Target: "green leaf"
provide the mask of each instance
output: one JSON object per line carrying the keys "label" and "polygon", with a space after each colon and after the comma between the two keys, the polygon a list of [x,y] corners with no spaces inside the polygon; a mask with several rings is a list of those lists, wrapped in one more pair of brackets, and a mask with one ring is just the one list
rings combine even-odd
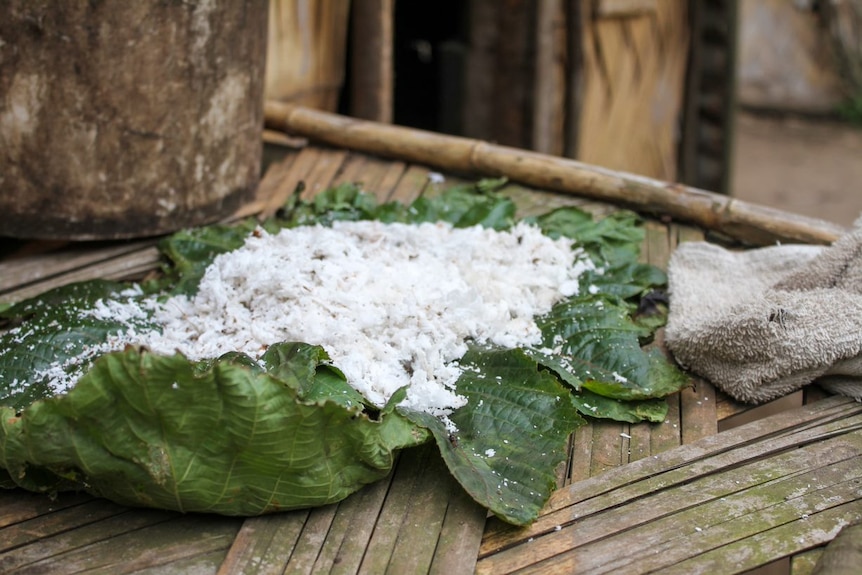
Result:
{"label": "green leaf", "polygon": [[[52,366],[61,365],[71,384],[87,370],[96,352],[91,350],[128,327],[113,318],[98,318],[84,313],[93,309],[97,301],[114,296],[129,286],[114,282],[95,280],[68,285],[13,305],[3,312],[3,317],[10,321],[12,328],[0,335],[0,405],[20,410],[37,400],[53,396],[56,392],[49,383],[57,370]],[[150,325],[146,319],[138,322],[141,327]]]}
{"label": "green leaf", "polygon": [[515,218],[516,207],[513,200],[493,192],[504,184],[506,180],[484,180],[474,185],[453,187],[434,197],[421,196],[411,205],[408,211],[410,223],[445,221],[457,227],[466,227],[477,225],[498,230],[506,229],[512,226]]}
{"label": "green leaf", "polygon": [[[688,385],[688,379],[659,353],[653,356],[650,365],[646,386],[655,385],[652,389],[653,397],[644,399],[641,396],[651,392],[641,389],[632,400],[620,399],[634,394],[629,387],[618,384],[612,372],[610,377],[614,383],[603,384],[592,379],[583,380],[578,376],[584,374],[590,368],[584,366],[579,359],[560,353],[550,353],[546,350],[528,348],[523,351],[542,366],[548,369],[573,390],[572,400],[580,413],[598,419],[610,419],[632,423],[642,421],[663,422],[668,410],[667,402],[662,398]],[[598,389],[608,396],[604,396],[593,392],[589,388]],[[601,372],[589,370],[590,375]]]}
{"label": "green leaf", "polygon": [[536,320],[543,336],[542,349],[532,351],[532,356],[575,389],[586,388],[605,397],[626,400],[639,400],[663,397],[680,389],[688,384],[688,379],[657,350],[643,351],[641,341],[652,334],[650,329],[632,320],[627,306],[613,303],[599,296],[569,298],[553,307],[552,311]]}
{"label": "green leaf", "polygon": [[[451,433],[439,419],[427,414],[403,414],[396,408],[407,392],[400,389],[382,409],[375,408],[350,386],[322,347],[293,342],[273,344],[259,362],[238,352],[200,362],[154,356],[134,350],[104,356],[70,393],[54,397],[44,380],[30,381],[53,357],[73,357],[87,344],[101,343],[119,328],[112,320],[81,319],[80,311],[102,298],[115,298],[122,285],[106,283],[53,292],[25,303],[0,308],[0,318],[13,330],[0,337],[0,488],[16,484],[35,490],[83,488],[123,503],[247,515],[336,501],[364,483],[387,474],[395,451],[428,440],[430,429],[451,471],[472,496],[506,521],[522,525],[533,520],[554,487],[554,467],[564,458],[566,436],[583,421],[577,413],[625,421],[663,421],[668,405],[661,398],[688,382],[660,353],[641,349],[664,320],[666,308],[637,308],[667,282],[662,271],[637,261],[643,234],[638,216],[627,211],[598,219],[571,206],[532,219],[547,235],[572,237],[598,267],[581,277],[580,294],[561,303],[538,321],[544,338],[541,348],[521,350],[472,349],[461,362],[467,368],[456,387],[470,402],[449,417],[459,431]],[[394,202],[381,204],[355,184],[344,184],[305,200],[300,185],[277,216],[261,224],[251,218],[235,226],[215,226],[178,232],[160,244],[167,259],[165,280],[143,288],[192,295],[213,258],[239,247],[258,225],[273,234],[286,227],[366,219],[410,223],[442,220],[457,226],[479,225],[500,230],[515,222],[515,204],[500,192],[504,178],[452,188],[435,197],[425,195],[409,206]]]}
{"label": "green leaf", "polygon": [[301,398],[307,401],[329,400],[340,404],[347,408],[366,407],[366,399],[350,385],[341,371],[328,363],[330,359],[324,348],[303,343],[278,343],[269,347],[261,359],[266,371],[297,390]]}
{"label": "green leaf", "polygon": [[639,358],[636,365],[622,371],[620,377],[586,380],[583,385],[587,389],[603,396],[627,400],[635,400],[664,397],[680,390],[690,384],[688,377],[669,362],[658,349],[650,349]]}
{"label": "green leaf", "polygon": [[631,312],[637,307],[635,300],[639,298],[656,288],[665,285],[667,281],[667,276],[663,271],[651,265],[639,263],[626,263],[611,268],[596,270],[588,270],[579,277],[579,293],[601,296],[613,303],[618,305],[633,302],[629,307]]}
{"label": "green leaf", "polygon": [[316,195],[312,200],[315,216],[317,216],[317,223],[328,226],[331,222],[344,220],[353,221],[372,218],[377,205],[375,196],[361,192],[361,186],[351,183],[345,183]]}
{"label": "green leaf", "polygon": [[472,348],[460,362],[464,370],[456,385],[458,393],[468,399],[467,405],[453,412],[449,418],[458,430],[449,431],[438,418],[426,414],[408,413],[410,418],[431,430],[451,473],[474,499],[505,521],[518,525],[526,525],[534,520],[556,486],[555,468],[565,459],[568,434],[585,421],[578,416],[569,392],[549,373],[538,369],[538,365],[522,351]]}
{"label": "green leaf", "polygon": [[582,389],[573,394],[573,400],[579,412],[590,417],[602,419],[610,419],[623,422],[636,423],[643,421],[648,421],[654,423],[660,423],[665,420],[669,408],[665,399],[653,399],[638,401],[626,401],[608,398],[592,392],[587,389]]}
{"label": "green leaf", "polygon": [[252,218],[233,225],[214,225],[177,232],[160,242],[160,249],[173,265],[164,267],[167,276],[163,284],[173,287],[173,293],[194,295],[206,269],[218,255],[239,249],[258,224]]}
{"label": "green leaf", "polygon": [[594,262],[604,267],[613,267],[637,261],[644,233],[640,225],[641,220],[636,213],[625,211],[615,212],[601,219],[595,219],[589,214],[577,208],[571,207],[563,207],[533,219],[549,237],[563,236],[578,240],[579,245],[591,256]]}
{"label": "green leaf", "polygon": [[11,408],[0,408],[0,464],[16,484],[32,490],[47,491],[74,486],[121,503],[192,512],[213,512],[230,515],[251,515],[326,504],[340,500],[364,485],[384,477],[391,470],[396,450],[426,442],[429,434],[395,411],[372,420],[358,409],[323,399],[302,401],[294,388],[270,374],[230,361],[214,361],[204,370],[180,356],[165,357],[130,349],[101,357],[69,394],[35,402],[18,417]]}

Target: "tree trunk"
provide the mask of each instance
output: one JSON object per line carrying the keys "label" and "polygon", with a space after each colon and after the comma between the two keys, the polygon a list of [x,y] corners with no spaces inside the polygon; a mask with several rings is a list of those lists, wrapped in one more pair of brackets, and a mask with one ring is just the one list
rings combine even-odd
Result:
{"label": "tree trunk", "polygon": [[154,235],[215,220],[235,210],[256,188],[260,169],[263,87],[267,25],[267,4],[252,0],[161,2],[5,0],[0,25],[0,183],[0,235],[37,238],[94,239]]}

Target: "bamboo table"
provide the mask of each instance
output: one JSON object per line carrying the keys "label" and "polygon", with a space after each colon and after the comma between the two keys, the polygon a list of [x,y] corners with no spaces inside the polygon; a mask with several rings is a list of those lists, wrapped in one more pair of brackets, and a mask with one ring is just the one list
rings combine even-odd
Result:
{"label": "bamboo table", "polygon": [[[403,452],[390,476],[339,503],[320,508],[247,519],[133,509],[81,494],[62,493],[53,498],[17,490],[0,491],[0,573],[447,573],[563,572],[568,573],[737,573],[778,561],[794,574],[809,573],[822,549],[844,525],[862,518],[862,404],[821,394],[815,386],[765,407],[779,413],[763,418],[763,409],[738,406],[704,381],[693,380],[693,386],[669,398],[670,412],[661,424],[592,421],[572,434],[567,465],[559,471],[559,488],[535,524],[518,530],[486,516],[449,475],[434,445]],[[408,201],[441,188],[429,176],[431,169],[444,172],[449,183],[485,175],[507,175],[514,183],[506,188],[524,216],[562,205],[578,205],[600,216],[624,205],[646,215],[643,260],[664,268],[677,243],[709,237],[755,245],[776,240],[828,243],[842,231],[838,226],[732,200],[726,197],[532,153],[471,141],[358,121],[298,108],[271,106],[267,111],[270,125],[293,134],[271,164],[261,184],[257,201],[236,216],[273,213],[302,181],[309,195],[342,182],[359,182],[382,199]],[[41,250],[30,244],[0,260],[0,300],[15,301],[57,285],[88,278],[140,278],[158,266],[154,239],[94,246],[70,245]]]}

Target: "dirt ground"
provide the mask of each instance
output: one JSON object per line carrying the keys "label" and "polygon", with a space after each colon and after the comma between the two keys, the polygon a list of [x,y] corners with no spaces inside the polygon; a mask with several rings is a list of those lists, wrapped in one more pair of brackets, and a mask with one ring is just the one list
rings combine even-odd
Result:
{"label": "dirt ground", "polygon": [[733,165],[732,195],[744,200],[767,205],[849,226],[862,214],[862,128],[827,120],[738,112],[736,124]]}

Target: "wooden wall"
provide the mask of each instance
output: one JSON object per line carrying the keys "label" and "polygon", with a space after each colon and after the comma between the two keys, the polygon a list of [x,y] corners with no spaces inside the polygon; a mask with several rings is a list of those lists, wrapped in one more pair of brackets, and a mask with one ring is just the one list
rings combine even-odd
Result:
{"label": "wooden wall", "polygon": [[505,0],[505,10],[497,0],[471,0],[463,116],[463,135],[577,159],[602,166],[669,180],[676,180],[690,38],[688,0],[541,0]]}
{"label": "wooden wall", "polygon": [[668,180],[677,179],[677,162],[690,36],[687,0],[657,0],[637,2],[633,1],[598,2],[592,14],[587,16],[581,26],[582,65],[580,107],[572,111],[579,116],[571,148],[575,156],[582,161]]}
{"label": "wooden wall", "polygon": [[270,0],[269,9],[267,59],[265,87],[265,98],[273,100],[286,101],[328,111],[336,111],[341,91],[344,85],[346,69],[346,49],[350,0]]}
{"label": "wooden wall", "polygon": [[[728,106],[730,91],[719,94],[721,113],[705,123],[699,107],[703,79],[699,68],[692,72],[693,55],[701,53],[702,30],[696,28],[699,15],[711,18],[711,29],[728,29],[727,18],[736,0],[476,0],[437,2],[433,11],[407,0],[352,0],[346,58],[347,76],[339,111],[363,118],[450,133],[582,160],[589,163],[666,180],[681,181],[723,192],[721,173],[728,157]],[[710,132],[709,142],[722,148],[705,164],[699,159],[704,131]],[[420,44],[424,52],[419,59],[410,51]],[[698,178],[702,167],[714,178]],[[717,70],[719,83],[730,68]],[[301,4],[304,0],[272,0]],[[435,94],[433,105],[424,95]],[[408,82],[415,91],[403,92]],[[694,122],[689,130],[683,122]]]}

